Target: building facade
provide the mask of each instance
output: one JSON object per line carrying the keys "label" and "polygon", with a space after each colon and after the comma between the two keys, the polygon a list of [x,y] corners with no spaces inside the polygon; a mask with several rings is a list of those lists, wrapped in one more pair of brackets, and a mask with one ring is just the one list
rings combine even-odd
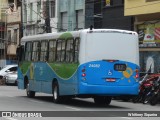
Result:
{"label": "building facade", "polygon": [[22,18],[23,32],[23,36],[29,36],[33,35],[46,33],[55,32],[57,31],[57,5],[59,1],[57,0],[22,0]]}
{"label": "building facade", "polygon": [[21,2],[18,0],[1,0],[0,7],[0,41],[0,48],[1,46],[0,53],[0,66],[1,68],[5,66],[7,64],[15,64],[17,62],[16,59],[16,49],[19,43],[20,38],[20,34],[21,14]]}
{"label": "building facade", "polygon": [[159,73],[160,71],[160,6],[160,0],[125,0],[125,16],[134,16],[135,18],[134,26],[134,30],[138,32],[139,36],[140,57],[140,59],[141,71],[145,72],[146,71],[151,67],[151,71],[154,72]]}
{"label": "building facade", "polygon": [[71,31],[79,29],[84,29],[85,27],[85,0],[59,0],[58,7],[58,21],[57,23],[58,31]]}
{"label": "building facade", "polygon": [[130,16],[124,16],[124,0],[105,0],[106,2],[106,6],[103,7],[103,15],[102,24],[103,28],[114,29],[132,30],[133,30],[134,26],[133,27],[134,17]]}

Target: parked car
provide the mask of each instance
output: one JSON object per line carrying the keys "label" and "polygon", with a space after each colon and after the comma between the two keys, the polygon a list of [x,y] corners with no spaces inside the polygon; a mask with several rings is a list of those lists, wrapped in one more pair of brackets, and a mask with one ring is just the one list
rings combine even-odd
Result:
{"label": "parked car", "polygon": [[13,84],[17,85],[17,71],[14,72],[10,73],[8,73],[5,77],[5,82],[6,86],[8,84]]}
{"label": "parked car", "polygon": [[0,80],[4,79],[7,74],[12,73],[16,71],[17,71],[18,65],[6,65],[5,67],[0,70]]}

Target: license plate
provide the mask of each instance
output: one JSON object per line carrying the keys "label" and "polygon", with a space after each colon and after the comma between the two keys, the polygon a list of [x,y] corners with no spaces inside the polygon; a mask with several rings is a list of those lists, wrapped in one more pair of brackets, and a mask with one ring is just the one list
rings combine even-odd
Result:
{"label": "license plate", "polygon": [[114,66],[114,70],[119,71],[125,71],[126,69],[126,64],[115,64]]}
{"label": "license plate", "polygon": [[117,80],[113,78],[107,78],[106,81],[109,82],[115,82]]}

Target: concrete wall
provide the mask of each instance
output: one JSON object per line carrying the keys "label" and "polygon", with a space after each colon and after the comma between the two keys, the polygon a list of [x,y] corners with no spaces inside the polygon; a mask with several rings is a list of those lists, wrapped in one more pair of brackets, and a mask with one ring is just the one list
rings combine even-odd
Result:
{"label": "concrete wall", "polygon": [[[75,30],[76,26],[76,10],[81,10],[84,12],[79,16],[79,20],[82,22],[78,24],[82,24],[79,26],[83,26],[84,29],[85,21],[85,0],[59,0],[58,9],[59,7],[58,14],[58,27],[60,31],[62,28],[69,31]],[[62,16],[61,15],[62,13],[66,13],[66,15],[63,19],[65,19],[65,23],[62,19]],[[66,28],[63,28],[64,27]]]}
{"label": "concrete wall", "polygon": [[158,0],[125,0],[125,16],[136,15],[147,14],[156,13],[160,12],[160,1]]}

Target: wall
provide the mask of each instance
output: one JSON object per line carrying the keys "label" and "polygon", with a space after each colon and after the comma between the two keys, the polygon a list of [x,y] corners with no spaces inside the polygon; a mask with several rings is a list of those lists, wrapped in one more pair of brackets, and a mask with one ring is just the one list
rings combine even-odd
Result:
{"label": "wall", "polygon": [[[85,0],[60,0],[58,6],[59,10],[58,11],[58,27],[60,31],[62,30],[66,30],[70,31],[75,30],[76,26],[76,10],[83,10],[83,13],[78,17],[80,17],[79,20],[81,20],[82,25],[80,26],[83,26],[84,29],[84,25],[85,19],[84,21],[85,15]],[[62,17],[62,14],[64,13],[67,14]],[[62,20],[65,19],[65,21]]]}
{"label": "wall", "polygon": [[148,0],[125,0],[125,16],[134,15],[148,14],[152,13],[156,13],[160,12],[160,0],[150,0],[150,1],[154,1],[152,2],[147,2]]}
{"label": "wall", "polygon": [[132,17],[128,16],[124,16],[124,4],[122,0],[112,0],[112,4],[109,6],[104,7],[103,12],[103,17],[102,24],[103,28],[112,29],[120,29],[129,30],[133,30],[133,21],[134,19]]}

